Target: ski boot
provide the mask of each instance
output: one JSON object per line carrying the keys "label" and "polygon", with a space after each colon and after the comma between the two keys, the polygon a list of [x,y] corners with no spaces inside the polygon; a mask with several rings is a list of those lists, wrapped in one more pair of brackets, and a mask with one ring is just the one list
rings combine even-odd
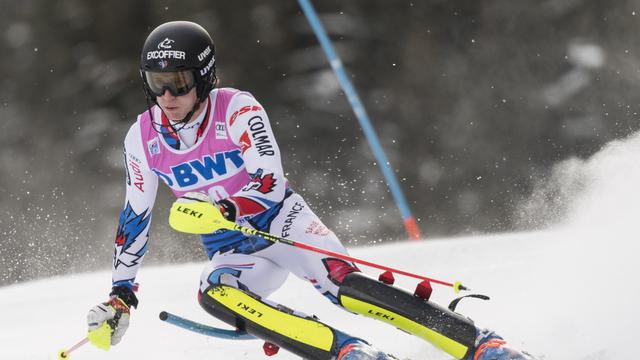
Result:
{"label": "ski boot", "polygon": [[480,330],[476,342],[477,344],[474,351],[469,354],[464,360],[535,360],[532,356],[525,352],[516,351],[505,346],[506,341],[492,331],[486,330]]}
{"label": "ski boot", "polygon": [[336,360],[397,360],[397,358],[376,349],[364,341],[357,339],[353,339],[342,346]]}

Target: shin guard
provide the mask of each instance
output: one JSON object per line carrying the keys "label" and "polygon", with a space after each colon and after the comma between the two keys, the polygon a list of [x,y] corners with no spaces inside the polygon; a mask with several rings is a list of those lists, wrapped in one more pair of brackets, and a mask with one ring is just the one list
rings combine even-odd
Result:
{"label": "shin guard", "polygon": [[226,323],[266,341],[275,344],[304,358],[311,359],[331,359],[335,357],[344,339],[344,334],[310,317],[301,316],[283,306],[265,303],[259,296],[225,285],[215,285],[208,288],[200,297],[200,304],[207,312]]}
{"label": "shin guard", "polygon": [[475,350],[476,328],[473,322],[469,319],[431,302],[418,297],[405,290],[382,283],[358,272],[347,274],[340,287],[338,297],[340,304],[349,311],[386,322],[404,331],[424,339],[456,358],[462,359]]}

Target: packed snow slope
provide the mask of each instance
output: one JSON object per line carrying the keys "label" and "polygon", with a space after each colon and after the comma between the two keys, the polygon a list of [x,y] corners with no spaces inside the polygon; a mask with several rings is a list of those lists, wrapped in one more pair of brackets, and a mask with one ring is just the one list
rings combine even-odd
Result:
{"label": "packed snow slope", "polygon": [[[450,281],[460,280],[475,292],[490,295],[491,301],[467,300],[459,304],[458,311],[474,319],[478,325],[492,328],[509,340],[511,346],[526,349],[544,360],[618,360],[633,357],[638,335],[640,287],[636,277],[640,274],[637,257],[640,253],[638,234],[640,211],[640,138],[636,136],[611,144],[587,161],[572,160],[559,165],[554,176],[544,186],[551,195],[563,197],[563,210],[553,216],[565,216],[562,225],[545,231],[394,244],[351,250],[355,256]],[[131,326],[122,343],[105,353],[88,345],[71,354],[74,359],[262,359],[261,342],[220,340],[192,333],[161,322],[157,313],[165,310],[212,325],[225,326],[200,309],[195,298],[202,263],[176,266],[143,267],[138,279],[141,284],[140,306],[132,315]],[[104,271],[24,283],[0,289],[0,359],[55,359],[59,349],[73,344],[86,335],[85,315],[88,309],[105,298],[110,286],[110,272]],[[347,332],[365,338],[378,347],[403,358],[436,360],[451,359],[423,341],[376,321],[347,313],[332,305],[305,282],[290,276],[285,286],[274,295],[273,299],[301,311],[318,315],[320,319]],[[455,296],[450,289],[436,286],[432,300],[445,305]],[[400,277],[399,284],[412,290],[416,281]],[[295,359],[293,355],[282,350],[274,359]],[[555,211],[552,206],[542,207],[546,211]],[[364,269],[370,274],[377,275],[373,269]]]}

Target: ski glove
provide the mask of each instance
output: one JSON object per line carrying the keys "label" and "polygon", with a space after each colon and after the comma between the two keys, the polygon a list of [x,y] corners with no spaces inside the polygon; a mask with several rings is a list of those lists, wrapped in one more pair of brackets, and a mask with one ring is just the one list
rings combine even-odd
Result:
{"label": "ski glove", "polygon": [[228,199],[223,199],[216,201],[212,201],[208,195],[204,193],[200,192],[188,192],[179,198],[176,202],[188,204],[188,203],[199,202],[208,202],[213,204],[220,212],[225,219],[234,222],[236,219],[237,210],[234,202]]}
{"label": "ski glove", "polygon": [[119,286],[115,286],[107,302],[99,304],[91,309],[87,315],[88,331],[88,340],[95,346],[104,350],[109,350],[110,346],[118,344],[121,340],[129,325],[130,307],[137,307],[138,301],[133,291],[126,287]]}

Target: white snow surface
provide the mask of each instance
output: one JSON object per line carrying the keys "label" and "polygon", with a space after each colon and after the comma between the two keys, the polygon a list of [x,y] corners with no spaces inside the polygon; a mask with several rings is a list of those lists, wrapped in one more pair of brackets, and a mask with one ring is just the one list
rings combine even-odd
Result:
{"label": "white snow surface", "polygon": [[[494,329],[508,340],[512,347],[526,349],[541,359],[617,360],[632,358],[638,336],[640,287],[636,278],[639,274],[637,257],[640,252],[637,231],[640,214],[640,137],[634,136],[610,144],[587,161],[573,160],[559,165],[557,169],[566,191],[567,183],[574,184],[563,224],[545,231],[410,242],[351,249],[354,256],[445,280],[460,280],[475,292],[490,295],[491,301],[469,299],[459,304],[458,311],[474,319],[478,325]],[[226,326],[206,313],[197,305],[196,294],[202,263],[175,266],[143,267],[138,278],[141,284],[139,308],[133,312],[130,328],[122,343],[105,352],[87,345],[70,354],[73,359],[264,359],[261,340],[237,341],[216,339],[193,333],[162,322],[158,318],[158,313],[164,310],[215,326]],[[58,349],[71,346],[86,335],[85,315],[88,309],[104,299],[110,288],[110,272],[103,271],[48,279],[0,288],[0,359],[55,359]],[[425,342],[377,321],[348,313],[331,304],[307,283],[290,276],[285,285],[271,299],[303,312],[317,315],[325,322],[351,334],[365,338],[379,348],[403,358],[438,360],[451,358]],[[456,295],[448,288],[435,285],[432,300],[445,305]],[[397,284],[412,290],[417,281],[397,276]],[[293,355],[282,350],[273,359],[297,359]],[[366,273],[377,275],[378,271],[364,267]]]}

